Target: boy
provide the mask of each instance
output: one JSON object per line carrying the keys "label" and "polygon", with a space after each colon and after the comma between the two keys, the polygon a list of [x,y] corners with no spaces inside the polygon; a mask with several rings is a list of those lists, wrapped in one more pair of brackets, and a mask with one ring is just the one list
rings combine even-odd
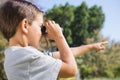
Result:
{"label": "boy", "polygon": [[58,76],[59,77],[70,77],[76,75],[77,71],[77,66],[74,57],[80,56],[82,54],[89,51],[94,50],[100,50],[104,49],[104,42],[93,44],[88,45],[80,47],[75,47],[70,49],[62,33],[61,29],[59,25],[53,21],[50,21],[50,20],[44,23],[44,24],[46,28],[47,32],[46,36],[51,39],[54,40],[59,50],[59,52],[55,52],[55,54],[53,54],[53,56],[44,55],[43,53],[37,50],[39,46],[42,35],[41,30],[41,28],[43,24],[43,12],[36,7],[36,6],[29,2],[22,0],[9,0],[11,1],[7,1],[4,5],[1,6],[0,11],[0,29],[4,37],[8,40],[9,44],[9,46],[5,51],[5,61],[4,66],[5,70],[8,80],[56,80]]}

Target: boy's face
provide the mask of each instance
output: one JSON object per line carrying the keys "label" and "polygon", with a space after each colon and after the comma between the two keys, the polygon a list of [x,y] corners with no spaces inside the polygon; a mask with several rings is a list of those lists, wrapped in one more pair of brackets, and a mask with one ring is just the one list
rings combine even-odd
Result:
{"label": "boy's face", "polygon": [[28,45],[31,46],[38,48],[39,47],[39,43],[42,35],[41,30],[41,26],[43,23],[43,15],[39,14],[35,17],[37,18],[33,21],[31,26],[30,27],[28,37],[28,42],[29,40]]}

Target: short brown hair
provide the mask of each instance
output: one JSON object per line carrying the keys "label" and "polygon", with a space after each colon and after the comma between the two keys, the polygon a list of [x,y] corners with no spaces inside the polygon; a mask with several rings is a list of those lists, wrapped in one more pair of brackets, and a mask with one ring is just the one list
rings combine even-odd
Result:
{"label": "short brown hair", "polygon": [[16,32],[18,24],[25,18],[28,20],[29,24],[32,24],[32,21],[37,17],[35,16],[39,13],[43,13],[42,11],[33,4],[27,1],[23,0],[11,0],[9,1],[8,1],[1,6],[0,9],[0,30],[5,38],[9,41],[9,40]]}

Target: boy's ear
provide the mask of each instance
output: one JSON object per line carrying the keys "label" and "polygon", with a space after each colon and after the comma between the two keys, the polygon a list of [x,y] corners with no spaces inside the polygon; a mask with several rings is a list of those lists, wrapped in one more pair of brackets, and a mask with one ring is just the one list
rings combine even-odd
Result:
{"label": "boy's ear", "polygon": [[28,34],[29,24],[27,19],[23,19],[21,23],[21,30],[25,33],[27,34],[27,32]]}

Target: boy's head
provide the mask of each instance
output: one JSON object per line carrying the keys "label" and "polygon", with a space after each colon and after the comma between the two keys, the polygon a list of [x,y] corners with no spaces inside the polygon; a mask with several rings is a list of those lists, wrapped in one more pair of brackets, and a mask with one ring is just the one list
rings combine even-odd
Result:
{"label": "boy's head", "polygon": [[24,19],[26,19],[28,22],[30,26],[32,23],[36,18],[39,13],[44,13],[36,7],[36,6],[31,3],[24,0],[9,0],[11,1],[7,1],[5,4],[0,7],[0,30],[5,38],[8,40],[15,35],[16,32],[18,28],[19,23]]}

